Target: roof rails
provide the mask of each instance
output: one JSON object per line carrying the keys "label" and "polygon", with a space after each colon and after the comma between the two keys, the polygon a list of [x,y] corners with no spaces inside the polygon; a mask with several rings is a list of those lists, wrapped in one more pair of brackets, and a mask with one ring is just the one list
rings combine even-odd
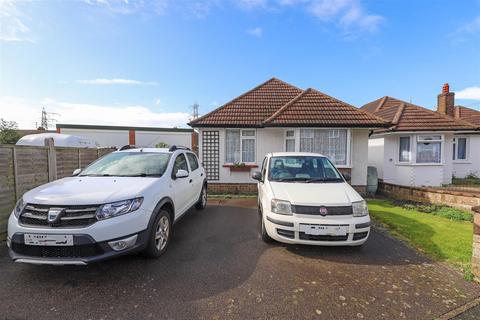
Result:
{"label": "roof rails", "polygon": [[118,149],[119,151],[131,149],[137,148],[137,146],[133,145],[125,145]]}
{"label": "roof rails", "polygon": [[187,150],[191,151],[191,149],[187,147],[183,146],[172,145],[169,149],[170,153],[171,152],[178,150]]}

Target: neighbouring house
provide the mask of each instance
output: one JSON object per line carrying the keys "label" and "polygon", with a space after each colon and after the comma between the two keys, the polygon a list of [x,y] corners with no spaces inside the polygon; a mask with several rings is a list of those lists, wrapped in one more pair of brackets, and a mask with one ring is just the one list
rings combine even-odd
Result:
{"label": "neighbouring house", "polygon": [[379,178],[389,183],[407,186],[439,186],[452,183],[452,175],[462,177],[469,173],[478,171],[480,167],[480,161],[479,126],[454,116],[454,93],[449,91],[449,87],[446,83],[438,97],[438,104],[437,111],[430,110],[396,98],[386,96],[366,104],[361,109],[390,122],[391,126],[387,128],[375,130],[369,140],[369,165],[377,167]]}
{"label": "neighbouring house", "polygon": [[160,143],[164,143],[169,146],[174,145],[179,145],[188,147],[196,151],[197,143],[197,134],[191,128],[168,128],[146,127],[113,126],[99,125],[56,124],[56,128],[58,133],[68,134],[88,138],[97,142],[100,147],[121,147],[129,144],[144,147],[154,147]]}
{"label": "neighbouring house", "polygon": [[272,78],[211,112],[190,122],[189,125],[199,130],[199,155],[207,172],[207,176],[211,190],[219,192],[256,192],[256,186],[251,177],[251,171],[259,169],[266,154],[270,152],[293,151],[318,152],[330,158],[340,170],[351,174],[351,183],[359,192],[365,193],[367,178],[368,152],[368,137],[371,130],[387,127],[387,122],[344,102],[311,88],[303,90],[280,80]]}

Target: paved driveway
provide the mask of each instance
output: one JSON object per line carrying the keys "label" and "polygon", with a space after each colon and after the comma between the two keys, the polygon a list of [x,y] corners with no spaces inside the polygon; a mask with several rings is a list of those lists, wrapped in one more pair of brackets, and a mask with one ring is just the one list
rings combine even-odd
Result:
{"label": "paved driveway", "polygon": [[375,230],[366,245],[359,250],[354,248],[329,248],[298,246],[268,245],[262,243],[257,235],[258,220],[255,209],[214,205],[201,212],[192,211],[176,227],[173,241],[167,253],[158,260],[149,260],[134,256],[123,258],[85,267],[57,267],[14,264],[9,260],[5,248],[0,249],[0,318],[13,319],[141,319],[145,318],[168,319],[360,319],[430,319],[478,297],[480,292],[476,285],[464,281],[459,274],[440,264],[433,263],[401,243]]}

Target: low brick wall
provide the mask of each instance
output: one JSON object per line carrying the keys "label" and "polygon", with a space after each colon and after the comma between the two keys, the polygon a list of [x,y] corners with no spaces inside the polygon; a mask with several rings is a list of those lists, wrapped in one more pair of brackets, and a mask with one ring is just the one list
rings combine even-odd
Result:
{"label": "low brick wall", "polygon": [[468,210],[472,210],[472,207],[480,206],[480,196],[478,193],[454,191],[424,187],[416,187],[402,186],[379,181],[378,190],[379,193],[393,198],[441,204]]}
{"label": "low brick wall", "polygon": [[[229,194],[257,194],[257,183],[216,183],[210,182],[208,185],[208,191],[212,193]],[[351,186],[362,195],[366,195],[366,186]]]}
{"label": "low brick wall", "polygon": [[257,194],[257,183],[214,183],[210,182],[212,183],[208,183],[208,191],[213,193],[230,194]]}

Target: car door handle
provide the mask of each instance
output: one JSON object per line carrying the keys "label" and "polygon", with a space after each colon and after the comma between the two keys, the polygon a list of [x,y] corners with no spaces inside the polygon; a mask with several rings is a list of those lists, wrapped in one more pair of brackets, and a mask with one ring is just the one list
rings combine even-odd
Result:
{"label": "car door handle", "polygon": [[203,176],[203,173],[201,173],[201,176]]}

